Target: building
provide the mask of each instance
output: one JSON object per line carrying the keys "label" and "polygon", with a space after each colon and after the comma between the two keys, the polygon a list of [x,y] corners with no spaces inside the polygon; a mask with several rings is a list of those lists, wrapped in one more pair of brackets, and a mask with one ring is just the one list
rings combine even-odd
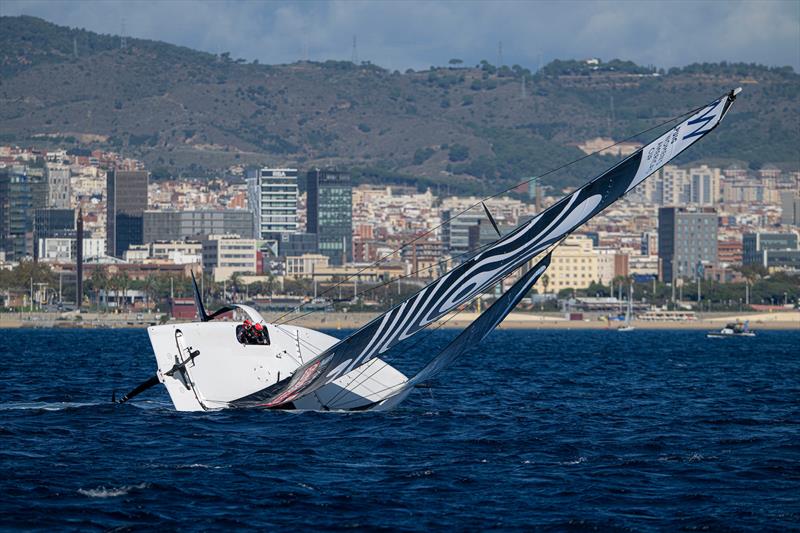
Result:
{"label": "building", "polygon": [[434,239],[421,239],[423,240],[412,241],[406,246],[402,248],[401,253],[402,260],[407,266],[407,270],[406,274],[420,279],[433,279],[441,276],[446,265],[439,265],[443,261],[444,253],[444,246],[442,242]]}
{"label": "building", "polygon": [[148,243],[140,245],[131,245],[124,255],[124,260],[133,263],[168,263],[181,265],[188,264],[202,264],[202,243],[195,241],[171,241],[167,242],[162,242]]}
{"label": "building", "polygon": [[48,198],[46,207],[62,209],[72,209],[72,202],[70,167],[57,164],[47,164],[45,168],[45,174],[48,190]]}
{"label": "building", "polygon": [[226,235],[208,235],[202,241],[202,262],[204,271],[210,272],[215,282],[227,280],[234,274],[249,274],[258,272],[257,240],[242,238],[234,233]]}
{"label": "building", "polygon": [[721,265],[737,265],[742,263],[743,247],[741,241],[735,240],[718,241],[718,263]]}
{"label": "building", "polygon": [[719,196],[720,186],[721,172],[719,168],[711,168],[706,165],[702,165],[698,167],[689,168],[690,197],[689,198],[690,203],[705,206],[713,206],[720,200]]}
{"label": "building", "polygon": [[329,257],[321,254],[303,254],[298,256],[286,256],[285,260],[286,262],[285,275],[289,278],[311,278],[319,271],[329,266]]}
{"label": "building", "polygon": [[785,225],[800,226],[800,194],[793,192],[782,192],[780,195],[782,211],[781,219],[781,223]]}
{"label": "building", "polygon": [[782,255],[774,252],[781,251],[794,251],[798,249],[798,236],[794,233],[777,233],[757,232],[743,234],[743,243],[742,263],[745,265],[760,265],[766,267],[770,266],[767,258],[769,254],[767,252],[771,253],[774,261],[780,261],[776,259]]}
{"label": "building", "polygon": [[107,238],[108,256],[121,257],[131,244],[140,244],[144,243],[143,222],[143,215],[148,205],[148,172],[139,170],[114,170],[107,171]]}
{"label": "building", "polygon": [[[44,262],[67,263],[74,263],[77,259],[77,239],[73,237],[49,237],[47,238],[41,238],[37,241],[38,255],[39,260]],[[84,261],[95,261],[100,259],[105,256],[105,248],[106,244],[105,239],[99,238],[83,238],[83,257]]]}
{"label": "building", "polygon": [[676,279],[702,277],[702,265],[707,264],[717,266],[718,255],[717,244],[717,234],[718,224],[716,210],[708,207],[694,209],[678,207],[661,207],[658,213],[658,241],[659,273],[660,279],[665,282],[671,282]]}
{"label": "building", "polygon": [[42,175],[31,172],[24,167],[16,166],[0,170],[0,251],[5,252],[6,261],[19,261],[26,258],[33,258],[35,253],[34,226],[34,214],[36,209],[43,207],[46,200],[46,185]]}
{"label": "building", "polygon": [[[554,249],[550,266],[547,271],[548,281],[547,291],[554,293],[566,288],[578,289],[587,288],[593,282],[599,281],[600,274],[599,263],[599,255],[595,249],[590,238],[580,235],[573,235],[566,238],[563,243]],[[534,285],[540,293],[544,291],[544,284],[540,282]]]}
{"label": "building", "polygon": [[353,232],[352,213],[352,188],[349,174],[337,171],[329,170],[313,169],[307,173],[307,233],[316,233],[319,253],[329,257],[331,265],[340,265],[352,261],[352,236]]}
{"label": "building", "polygon": [[609,248],[597,248],[595,251],[598,257],[598,281],[604,285],[610,285],[613,280],[617,277],[627,277],[629,274],[629,255],[621,252],[617,249]]}
{"label": "building", "polygon": [[227,210],[194,210],[180,211],[176,210],[156,211],[144,211],[143,216],[143,242],[152,242],[189,240],[198,240],[205,235],[235,234],[247,239],[254,238],[253,213],[247,210],[229,209]]}
{"label": "building", "polygon": [[298,197],[297,169],[276,169],[262,168],[258,173],[255,198],[254,213],[258,230],[258,238],[266,239],[275,234],[287,232],[293,233],[298,231],[297,209]]}
{"label": "building", "polygon": [[307,254],[314,254],[318,253],[317,235],[312,233],[281,233],[277,242],[278,246],[277,255],[281,257],[296,256],[301,256]]}
{"label": "building", "polygon": [[39,259],[40,242],[42,239],[59,237],[64,238],[75,238],[76,220],[75,213],[72,209],[52,208],[41,208],[34,210],[34,222],[33,233],[36,246],[34,257]]}

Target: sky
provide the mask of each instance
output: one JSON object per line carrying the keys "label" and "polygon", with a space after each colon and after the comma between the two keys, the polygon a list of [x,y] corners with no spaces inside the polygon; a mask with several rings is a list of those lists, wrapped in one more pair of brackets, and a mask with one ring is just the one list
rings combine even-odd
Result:
{"label": "sky", "polygon": [[517,64],[532,69],[553,59],[618,58],[663,68],[701,62],[755,62],[773,66],[790,66],[800,72],[800,0],[722,1],[560,1],[444,1],[337,1],[267,2],[252,0],[189,1],[185,0],[129,1],[1,0],[0,15],[34,15],[56,23],[109,34],[119,34],[123,29],[128,36],[160,40],[214,53],[230,52],[231,57],[272,64],[301,60],[351,60],[355,57],[394,70],[421,69],[457,58],[470,65],[485,59],[492,63]]}

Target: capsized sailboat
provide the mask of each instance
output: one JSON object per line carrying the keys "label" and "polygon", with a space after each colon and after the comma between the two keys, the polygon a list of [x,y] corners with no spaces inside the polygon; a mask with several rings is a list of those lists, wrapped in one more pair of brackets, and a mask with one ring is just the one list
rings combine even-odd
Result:
{"label": "capsized sailboat", "polygon": [[[736,89],[696,111],[685,120],[588,183],[440,277],[397,306],[384,313],[342,340],[320,332],[292,325],[267,323],[255,309],[245,305],[230,305],[208,316],[196,291],[200,322],[149,327],[148,332],[158,365],[158,374],[124,397],[122,402],[158,382],[164,383],[177,410],[186,411],[242,407],[325,410],[358,410],[388,408],[400,402],[421,379],[429,379],[466,350],[477,337],[483,338],[502,321],[518,301],[513,294],[539,279],[537,275],[524,276],[456,339],[459,344],[436,356],[421,374],[409,379],[379,356],[464,305],[562,241],[569,234],[642,182],[715,128],[726,115],[740,90]],[[213,322],[214,317],[235,308],[255,323],[265,327],[266,343],[253,344],[239,342],[235,323]],[[541,275],[549,262],[549,255],[532,269]]]}

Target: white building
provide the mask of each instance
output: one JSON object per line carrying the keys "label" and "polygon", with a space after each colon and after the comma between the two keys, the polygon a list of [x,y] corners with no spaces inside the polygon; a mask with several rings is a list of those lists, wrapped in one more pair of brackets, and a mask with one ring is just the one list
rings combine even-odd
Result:
{"label": "white building", "polygon": [[[43,238],[38,240],[38,254],[39,260],[44,262],[67,263],[76,262],[77,240],[74,238]],[[83,253],[84,261],[96,260],[105,256],[106,242],[104,238],[83,238]]]}
{"label": "white building", "polygon": [[229,279],[235,273],[245,274],[258,273],[257,239],[242,239],[239,235],[233,234],[227,235],[208,235],[202,242],[203,270],[212,274],[214,281],[219,282]]}
{"label": "white building", "polygon": [[256,197],[256,203],[252,208],[255,214],[257,229],[256,236],[263,239],[267,238],[269,234],[298,231],[298,222],[297,218],[298,200],[297,169],[283,168],[279,169],[261,168],[258,173],[257,181],[250,186],[255,185]]}

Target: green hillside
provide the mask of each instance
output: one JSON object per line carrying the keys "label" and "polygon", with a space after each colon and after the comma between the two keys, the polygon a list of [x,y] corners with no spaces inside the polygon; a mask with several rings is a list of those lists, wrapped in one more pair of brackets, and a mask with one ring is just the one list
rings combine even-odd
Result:
{"label": "green hillside", "polygon": [[[683,156],[683,161],[741,162],[757,166],[768,162],[800,169],[800,77],[792,69],[740,64],[704,64],[658,72],[618,59],[592,66],[580,61],[553,61],[536,76],[520,65],[497,67],[485,62],[470,68],[435,68],[422,72],[389,71],[374,65],[335,61],[261,65],[153,41],[128,38],[124,50],[119,37],[66,28],[31,17],[0,17],[0,142],[57,144],[81,148],[111,148],[142,159],[159,172],[207,172],[235,164],[338,165],[352,169],[361,180],[414,182],[421,186],[441,184],[462,191],[496,190],[526,176],[536,175],[582,155],[575,144],[599,136],[621,139],[703,104],[740,84],[746,89],[723,127]],[[564,186],[579,183],[614,161],[595,157],[546,178],[551,185]]]}

